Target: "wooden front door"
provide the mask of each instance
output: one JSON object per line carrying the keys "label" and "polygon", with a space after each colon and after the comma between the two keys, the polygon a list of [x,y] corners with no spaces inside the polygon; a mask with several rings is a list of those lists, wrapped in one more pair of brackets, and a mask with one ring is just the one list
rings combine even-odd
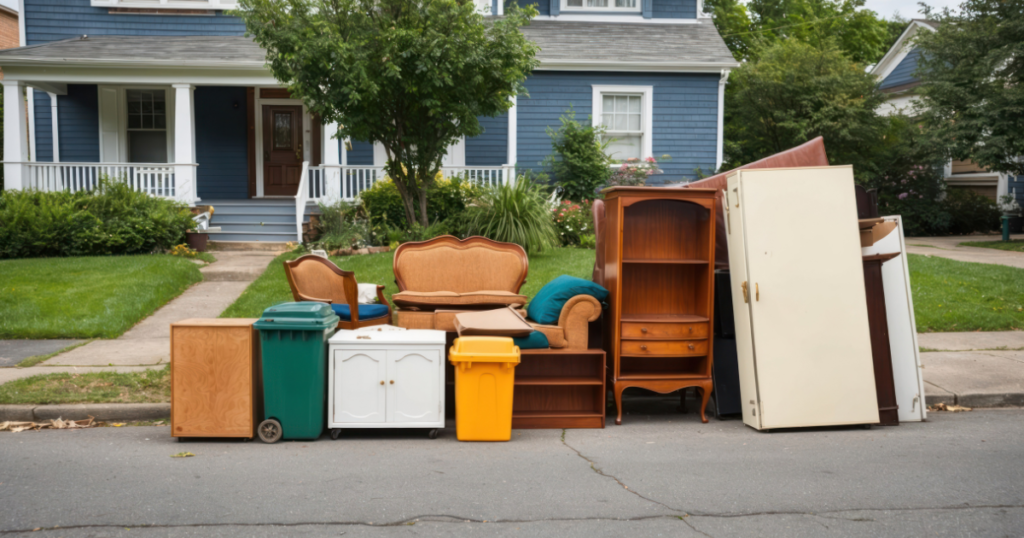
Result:
{"label": "wooden front door", "polygon": [[297,192],[303,159],[302,131],[303,121],[303,111],[302,106],[263,105],[263,180],[265,196],[294,196]]}

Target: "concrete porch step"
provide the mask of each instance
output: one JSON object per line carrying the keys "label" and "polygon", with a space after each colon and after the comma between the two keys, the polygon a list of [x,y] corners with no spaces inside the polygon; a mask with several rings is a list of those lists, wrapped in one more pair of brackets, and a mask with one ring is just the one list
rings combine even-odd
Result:
{"label": "concrete porch step", "polygon": [[284,215],[263,214],[254,212],[249,213],[227,214],[222,214],[218,210],[211,221],[222,225],[236,223],[259,223],[290,224],[294,226],[295,222],[295,213]]}
{"label": "concrete porch step", "polygon": [[213,222],[212,226],[221,228],[221,233],[257,233],[261,234],[266,233],[290,233],[294,235],[296,227],[294,219],[289,223],[272,223],[250,222]]}
{"label": "concrete porch step", "polygon": [[213,242],[222,242],[226,241],[231,242],[274,242],[278,243],[293,242],[297,240],[297,236],[295,232],[267,232],[263,233],[241,232],[223,232],[210,232],[209,240]]}

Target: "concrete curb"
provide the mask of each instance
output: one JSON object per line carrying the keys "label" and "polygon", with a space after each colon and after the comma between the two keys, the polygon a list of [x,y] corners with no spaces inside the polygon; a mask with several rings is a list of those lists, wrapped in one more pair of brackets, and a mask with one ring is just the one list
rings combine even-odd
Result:
{"label": "concrete curb", "polygon": [[71,404],[49,405],[0,405],[0,421],[43,421],[60,418],[67,420],[77,420],[86,419],[90,416],[102,421],[135,421],[165,419],[169,418],[171,408],[169,403],[142,403],[140,404]]}

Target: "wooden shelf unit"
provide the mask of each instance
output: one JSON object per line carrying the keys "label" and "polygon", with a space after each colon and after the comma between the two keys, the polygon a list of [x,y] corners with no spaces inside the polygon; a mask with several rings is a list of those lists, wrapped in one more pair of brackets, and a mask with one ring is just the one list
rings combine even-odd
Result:
{"label": "wooden shelf unit", "polygon": [[521,363],[516,368],[513,401],[513,429],[605,428],[606,369],[606,353],[600,349],[594,349],[573,351],[553,349],[539,350],[521,350]]}
{"label": "wooden shelf unit", "polygon": [[610,292],[605,348],[612,354],[611,378],[617,406],[617,424],[621,424],[622,391],[637,386],[663,394],[695,386],[702,394],[701,418],[707,423],[704,413],[711,390],[712,351],[710,321],[713,317],[713,272],[716,214],[717,207],[714,189],[658,189],[643,187],[613,187],[605,191],[605,250],[598,253],[598,263],[603,265],[606,285]]}

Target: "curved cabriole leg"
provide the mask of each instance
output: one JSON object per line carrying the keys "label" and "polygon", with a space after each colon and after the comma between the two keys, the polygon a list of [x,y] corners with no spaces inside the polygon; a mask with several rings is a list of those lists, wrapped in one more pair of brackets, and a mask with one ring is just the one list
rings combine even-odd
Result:
{"label": "curved cabriole leg", "polygon": [[625,388],[624,386],[620,387],[617,383],[614,388],[616,407],[617,412],[616,425],[622,425],[622,393]]}
{"label": "curved cabriole leg", "polygon": [[711,384],[703,384],[699,389],[701,393],[702,399],[700,411],[702,423],[708,423],[708,420],[705,414],[706,409],[712,390]]}

